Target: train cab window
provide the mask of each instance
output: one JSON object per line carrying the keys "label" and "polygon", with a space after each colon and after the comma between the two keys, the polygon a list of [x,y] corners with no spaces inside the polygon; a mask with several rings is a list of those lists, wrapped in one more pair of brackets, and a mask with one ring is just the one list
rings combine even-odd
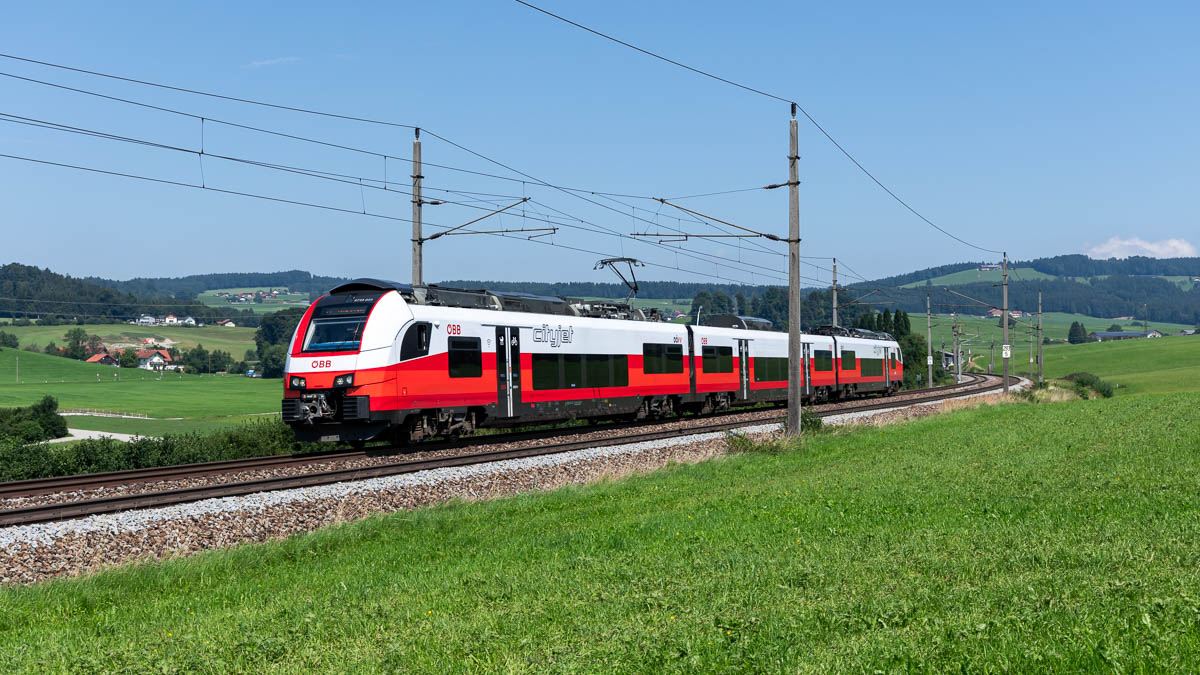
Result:
{"label": "train cab window", "polygon": [[814,370],[820,372],[829,372],[833,371],[833,356],[831,350],[816,350],[813,352]]}
{"label": "train cab window", "polygon": [[890,368],[894,371],[897,367],[897,357],[894,352],[890,357]]}
{"label": "train cab window", "polygon": [[733,373],[732,354],[732,347],[712,347],[706,346],[702,348],[702,371],[706,373]]}
{"label": "train cab window", "polygon": [[431,325],[427,322],[419,322],[410,327],[405,334],[402,341],[400,359],[407,360],[428,355],[431,330]]}
{"label": "train cab window", "polygon": [[674,344],[658,344],[648,343],[643,345],[643,373],[648,374],[674,374],[683,372],[682,345]]}
{"label": "train cab window", "polygon": [[474,337],[449,337],[448,342],[448,369],[450,378],[469,378],[482,376],[482,355],[480,338]]}
{"label": "train cab window", "polygon": [[856,355],[854,351],[844,350],[841,356],[842,370],[847,371],[851,371],[856,370],[857,366],[856,361]]}

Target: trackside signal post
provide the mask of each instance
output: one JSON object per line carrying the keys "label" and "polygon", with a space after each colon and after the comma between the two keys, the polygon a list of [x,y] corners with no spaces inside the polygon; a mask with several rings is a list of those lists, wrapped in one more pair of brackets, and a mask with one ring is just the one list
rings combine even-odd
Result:
{"label": "trackside signal post", "polygon": [[931,331],[931,306],[930,295],[927,293],[927,388],[933,389],[934,385],[933,378],[932,336]]}

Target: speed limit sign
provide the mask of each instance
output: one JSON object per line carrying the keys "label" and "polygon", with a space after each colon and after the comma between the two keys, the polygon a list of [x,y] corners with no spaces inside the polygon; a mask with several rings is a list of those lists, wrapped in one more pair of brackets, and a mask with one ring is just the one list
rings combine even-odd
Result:
{"label": "speed limit sign", "polygon": [[1011,358],[1011,345],[1005,344],[1002,347],[1002,358],[1006,359]]}

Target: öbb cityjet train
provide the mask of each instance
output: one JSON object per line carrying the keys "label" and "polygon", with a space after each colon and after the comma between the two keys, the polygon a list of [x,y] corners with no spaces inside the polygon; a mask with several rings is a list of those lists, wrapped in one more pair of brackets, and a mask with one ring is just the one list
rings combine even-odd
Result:
{"label": "\u00f6bb cityjet train", "polygon": [[[622,304],[586,302],[546,296],[407,285],[372,279],[359,279],[334,288],[311,305],[300,320],[287,355],[282,415],[300,440],[361,443],[373,439],[408,441],[436,435],[468,432],[476,428],[558,420],[649,417],[787,400],[787,334],[769,331],[769,322],[745,317],[711,317],[702,327],[660,322]],[[891,395],[903,379],[902,354],[896,341],[888,334],[826,327],[804,335],[801,383],[806,400],[822,401],[871,392]]]}

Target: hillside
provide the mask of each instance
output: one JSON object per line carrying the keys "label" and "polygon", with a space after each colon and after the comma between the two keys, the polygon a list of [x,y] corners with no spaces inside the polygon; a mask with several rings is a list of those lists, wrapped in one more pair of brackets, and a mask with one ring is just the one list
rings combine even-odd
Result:
{"label": "hillside", "polygon": [[173,314],[180,317],[193,316],[199,321],[214,323],[219,319],[245,316],[251,321],[253,314],[230,309],[214,309],[197,302],[158,296],[137,296],[87,281],[30,266],[12,263],[0,267],[0,317],[12,319],[34,319],[45,322],[60,321],[91,323],[107,323],[133,320],[143,313],[158,316]]}

